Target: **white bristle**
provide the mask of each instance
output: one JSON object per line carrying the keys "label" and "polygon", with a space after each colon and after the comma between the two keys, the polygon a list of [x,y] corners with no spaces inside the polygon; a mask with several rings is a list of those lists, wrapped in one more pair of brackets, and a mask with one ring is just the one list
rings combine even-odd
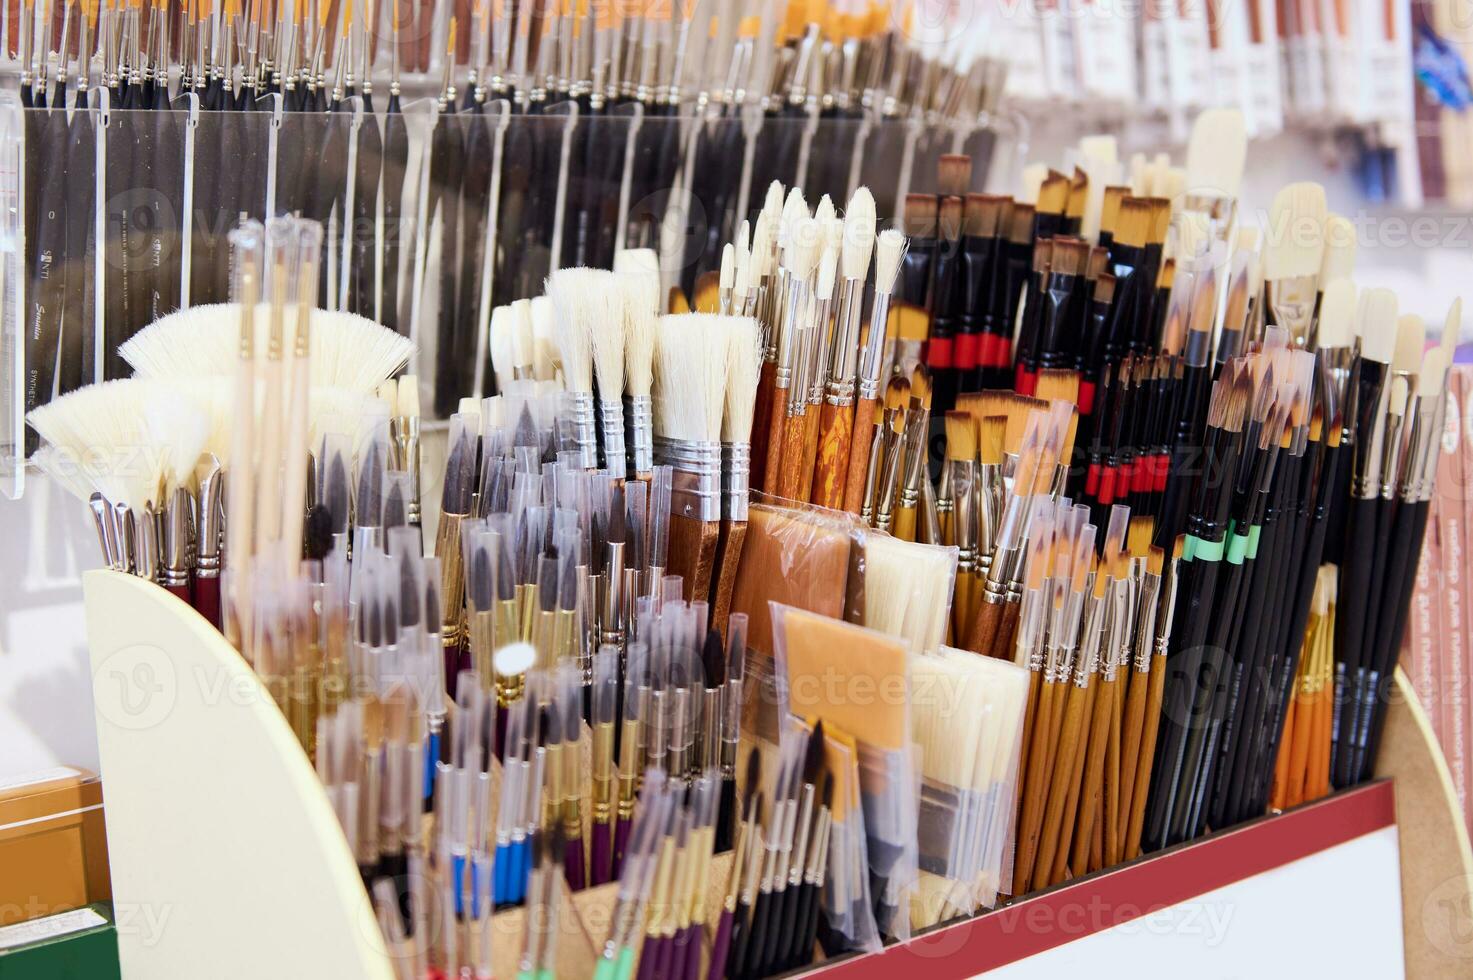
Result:
{"label": "white bristle", "polygon": [[[180,392],[207,419],[207,432],[201,452],[214,454],[223,466],[228,467],[237,416],[234,385],[220,383],[219,377],[174,378],[164,383]],[[318,391],[314,390],[309,397],[313,416],[317,412],[319,401]],[[374,401],[377,397],[354,392],[353,396],[360,400]]]}
{"label": "white bristle", "polygon": [[532,361],[535,379],[546,381],[553,380],[561,366],[560,352],[558,347],[555,324],[556,316],[552,301],[548,296],[538,296],[530,300],[527,309],[531,327],[532,349]]}
{"label": "white bristle", "polygon": [[480,410],[481,400],[471,396],[466,396],[459,399],[455,414],[466,416],[479,416]]}
{"label": "white bristle", "polygon": [[[354,438],[363,430],[365,418],[385,417],[384,402],[380,398],[364,395],[349,389],[334,387],[318,387],[311,390],[308,432],[309,446],[318,447],[326,435],[335,433]],[[217,454],[224,465],[229,457]]]}
{"label": "white bristle", "polygon": [[[988,709],[989,691],[979,670],[962,660],[938,656],[911,656],[909,666],[910,690],[927,691],[932,704],[945,705],[945,710],[912,711],[911,741],[920,749],[923,776],[935,784],[966,789],[974,787],[979,775],[979,757],[993,752],[993,742],[984,740],[984,729],[990,713]],[[989,659],[975,656],[971,658],[979,663]]]}
{"label": "white bristle", "polygon": [[545,288],[555,310],[554,333],[561,358],[565,384],[570,392],[589,392],[593,388],[593,333],[607,317],[607,299],[613,288],[614,274],[606,270],[578,267],[557,270],[548,277]]}
{"label": "white bristle", "polygon": [[1184,212],[1179,216],[1178,229],[1178,261],[1185,260],[1195,262],[1196,258],[1207,251],[1211,243],[1211,231],[1207,215],[1199,212]]}
{"label": "white bristle", "polygon": [[[162,378],[233,374],[239,359],[240,307],[236,304],[214,304],[193,308],[160,318],[121,345],[118,352],[139,377]],[[408,339],[368,319],[350,313],[313,310],[311,322],[311,381],[313,385],[347,387],[369,393],[407,363],[414,348]],[[256,319],[256,356],[264,359],[271,321],[264,303]],[[291,349],[294,333],[295,311],[287,311],[284,349]]]}
{"label": "white bristle", "polygon": [[888,294],[892,292],[900,264],[905,251],[906,239],[898,230],[888,229],[878,236],[876,244],[875,292]]}
{"label": "white bristle", "polygon": [[1440,345],[1447,354],[1446,361],[1449,367],[1454,363],[1460,338],[1462,314],[1462,304],[1461,297],[1455,297],[1444,322],[1440,341]]}
{"label": "white bristle", "polygon": [[656,339],[657,317],[651,305],[647,277],[641,274],[617,276],[617,300],[624,331],[626,389],[631,396],[646,396],[651,393],[654,351]]}
{"label": "white bristle", "polygon": [[511,303],[510,319],[513,337],[512,358],[509,369],[518,367],[531,368],[536,364],[536,344],[532,314],[532,303],[530,299],[522,298]]}
{"label": "white bristle", "polygon": [[819,258],[821,243],[819,229],[816,222],[810,218],[801,218],[791,231],[791,237],[783,254],[784,264],[796,280],[806,280],[811,276]]}
{"label": "white bristle", "polygon": [[836,257],[836,264],[843,244],[844,222],[835,216],[822,225],[822,235],[823,247],[832,250]]}
{"label": "white bristle", "polygon": [[1119,163],[1118,150],[1118,143],[1115,137],[1111,135],[1094,135],[1081,138],[1079,145],[1079,151],[1081,155],[1098,161],[1103,164],[1112,165]]}
{"label": "white bristle", "polygon": [[503,427],[505,423],[505,396],[501,395],[485,397],[481,402],[479,412],[481,419],[483,432],[488,432]]}
{"label": "white bristle", "polygon": [[1026,166],[1022,172],[1019,191],[1016,198],[1019,203],[1036,204],[1041,187],[1049,172],[1047,164],[1036,162]]}
{"label": "white bristle", "polygon": [[1163,198],[1171,202],[1173,214],[1180,211],[1183,203],[1184,195],[1187,189],[1187,177],[1184,169],[1176,167],[1167,167],[1159,172],[1156,190],[1156,196]]}
{"label": "white bristle", "polygon": [[1392,371],[1413,373],[1417,371],[1421,362],[1425,346],[1425,325],[1421,317],[1414,314],[1407,314],[1399,317],[1397,323],[1395,345],[1392,361]]}
{"label": "white bristle", "polygon": [[781,217],[783,211],[785,196],[784,188],[781,182],[777,180],[772,180],[766,190],[761,213],[767,215],[770,223]]}
{"label": "white bristle", "polygon": [[837,218],[837,212],[834,203],[828,194],[823,194],[813,212],[814,219],[819,222],[821,226],[826,228],[829,222]]}
{"label": "white bristle", "polygon": [[722,441],[750,441],[755,409],[755,400],[760,375],[762,356],[760,329],[756,320],[748,317],[731,317],[727,318],[728,351],[726,358],[726,390],[722,429]]}
{"label": "white bristle", "polygon": [[1404,415],[1410,391],[1407,377],[1399,374],[1392,378],[1389,387],[1388,410],[1391,414],[1399,416]]}
{"label": "white bristle", "polygon": [[780,249],[786,251],[792,246],[794,237],[800,228],[800,223],[805,224],[812,219],[800,188],[795,186],[790,190],[784,203],[777,229],[777,241]]}
{"label": "white bristle", "polygon": [[750,254],[751,243],[751,227],[750,222],[744,218],[739,227],[733,242],[738,254]]}
{"label": "white bristle", "polygon": [[821,301],[831,299],[836,275],[838,257],[837,253],[833,248],[825,247],[819,259],[814,298]]}
{"label": "white bristle", "polygon": [[390,415],[396,415],[398,390],[397,383],[391,379],[379,385],[376,391],[376,397],[384,402]]}
{"label": "white bristle", "polygon": [[1356,229],[1353,223],[1346,217],[1336,214],[1329,214],[1325,224],[1325,245],[1319,275],[1320,287],[1339,279],[1349,278],[1353,275],[1357,249]]}
{"label": "white bristle", "polygon": [[734,288],[736,273],[736,264],[735,251],[732,244],[728,243],[723,246],[719,274],[719,289],[728,290]]}
{"label": "white bristle", "polygon": [[625,346],[626,329],[623,317],[614,313],[610,303],[620,298],[619,277],[612,273],[605,273],[599,280],[599,291],[596,304],[586,304],[596,307],[597,312],[587,324],[591,345],[593,368],[598,385],[600,399],[607,402],[621,401],[625,386],[626,361]]}
{"label": "white bristle", "polygon": [[941,547],[904,541],[882,535],[871,535],[866,542],[865,595],[863,625],[904,640],[912,653],[932,653],[944,642],[950,583],[956,564],[956,552]]}
{"label": "white bristle", "polygon": [[1434,397],[1441,392],[1449,364],[1446,351],[1440,347],[1432,347],[1424,354],[1417,380],[1417,394],[1422,397]]}
{"label": "white bristle", "polygon": [[421,416],[418,377],[412,374],[404,374],[398,380],[397,405],[397,413],[400,417],[409,418],[416,418]]}
{"label": "white bristle", "polygon": [[1324,289],[1319,318],[1317,341],[1320,348],[1342,348],[1351,346],[1354,338],[1354,322],[1356,307],[1356,285],[1349,279],[1339,279],[1329,283]]}
{"label": "white bristle", "polygon": [[490,315],[489,331],[489,347],[493,370],[503,382],[511,380],[516,365],[514,360],[516,341],[513,323],[514,319],[512,307],[508,305],[494,307]]}
{"label": "white bristle", "polygon": [[657,434],[678,441],[716,442],[720,440],[725,396],[728,346],[728,336],[717,314],[689,313],[661,316],[657,328],[657,369],[654,390],[655,426]]}
{"label": "white bristle", "polygon": [[1276,195],[1270,211],[1264,260],[1265,277],[1271,281],[1318,275],[1323,261],[1326,202],[1323,186],[1312,182],[1301,182],[1286,186]]}
{"label": "white bristle", "polygon": [[765,210],[758,217],[756,225],[753,230],[753,239],[751,251],[753,262],[753,276],[752,280],[754,284],[772,275],[775,270],[775,245],[776,219],[771,218]]}
{"label": "white bristle", "polygon": [[[210,421],[208,416],[179,392],[163,390],[147,401],[144,407],[145,426],[148,436],[160,453],[159,468],[163,479],[169,488],[187,486],[190,482],[197,462],[210,433]],[[163,503],[162,497],[154,502]]]}
{"label": "white bristle", "polygon": [[735,268],[732,286],[734,310],[740,311],[750,290],[750,283],[751,263],[749,254],[743,249],[739,249],[736,253],[734,262]]}
{"label": "white bristle", "polygon": [[1246,156],[1247,137],[1244,115],[1239,108],[1212,108],[1202,111],[1194,122],[1186,157],[1186,190],[1193,194],[1208,193],[1237,198],[1241,184]]}
{"label": "white bristle", "polygon": [[644,248],[640,249],[627,249],[616,253],[612,269],[618,275],[637,279],[644,296],[644,302],[652,315],[658,315],[662,310],[660,263],[658,255],[653,249]]}
{"label": "white bristle", "polygon": [[1146,186],[1146,159],[1143,153],[1137,152],[1131,156],[1129,163],[1131,195],[1138,197],[1148,196],[1149,192]]}
{"label": "white bristle", "polygon": [[1361,341],[1361,356],[1386,365],[1391,362],[1396,349],[1398,305],[1396,294],[1388,289],[1373,288],[1361,291],[1358,300],[1356,318],[1356,329]]}
{"label": "white bristle", "polygon": [[862,279],[866,277],[875,245],[876,210],[873,195],[866,187],[860,186],[851,197],[847,206],[843,232],[843,248],[841,254],[841,272],[845,279]]}

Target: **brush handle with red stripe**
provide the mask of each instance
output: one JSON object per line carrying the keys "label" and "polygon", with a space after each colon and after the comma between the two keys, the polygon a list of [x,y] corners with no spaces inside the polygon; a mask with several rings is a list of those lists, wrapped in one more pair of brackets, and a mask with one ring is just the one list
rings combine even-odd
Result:
{"label": "brush handle with red stripe", "polygon": [[187,582],[177,585],[165,585],[164,588],[170,593],[189,605],[193,605],[189,584]]}

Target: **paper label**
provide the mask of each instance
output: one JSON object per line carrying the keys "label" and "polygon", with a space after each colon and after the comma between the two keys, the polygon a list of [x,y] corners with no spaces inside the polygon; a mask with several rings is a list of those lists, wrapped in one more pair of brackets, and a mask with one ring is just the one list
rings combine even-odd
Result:
{"label": "paper label", "polygon": [[20,947],[71,933],[106,925],[108,921],[91,908],[82,908],[0,928],[0,950]]}

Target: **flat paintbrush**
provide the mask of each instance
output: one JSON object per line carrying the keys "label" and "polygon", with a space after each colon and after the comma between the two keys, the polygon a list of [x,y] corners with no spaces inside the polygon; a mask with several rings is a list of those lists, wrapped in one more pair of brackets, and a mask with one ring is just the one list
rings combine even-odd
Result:
{"label": "flat paintbrush", "polygon": [[711,626],[718,631],[725,632],[746,533],[751,460],[751,439],[755,403],[762,362],[760,330],[756,321],[747,317],[727,317],[720,326],[728,335],[725,394],[721,438],[722,518],[711,595]]}

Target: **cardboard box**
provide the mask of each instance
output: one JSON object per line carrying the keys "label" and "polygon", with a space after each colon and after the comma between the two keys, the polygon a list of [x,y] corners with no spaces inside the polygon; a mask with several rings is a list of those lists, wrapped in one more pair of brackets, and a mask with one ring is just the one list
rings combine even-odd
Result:
{"label": "cardboard box", "polygon": [[100,778],[90,772],[69,767],[57,767],[0,782],[0,893],[0,927],[31,920],[111,900]]}

